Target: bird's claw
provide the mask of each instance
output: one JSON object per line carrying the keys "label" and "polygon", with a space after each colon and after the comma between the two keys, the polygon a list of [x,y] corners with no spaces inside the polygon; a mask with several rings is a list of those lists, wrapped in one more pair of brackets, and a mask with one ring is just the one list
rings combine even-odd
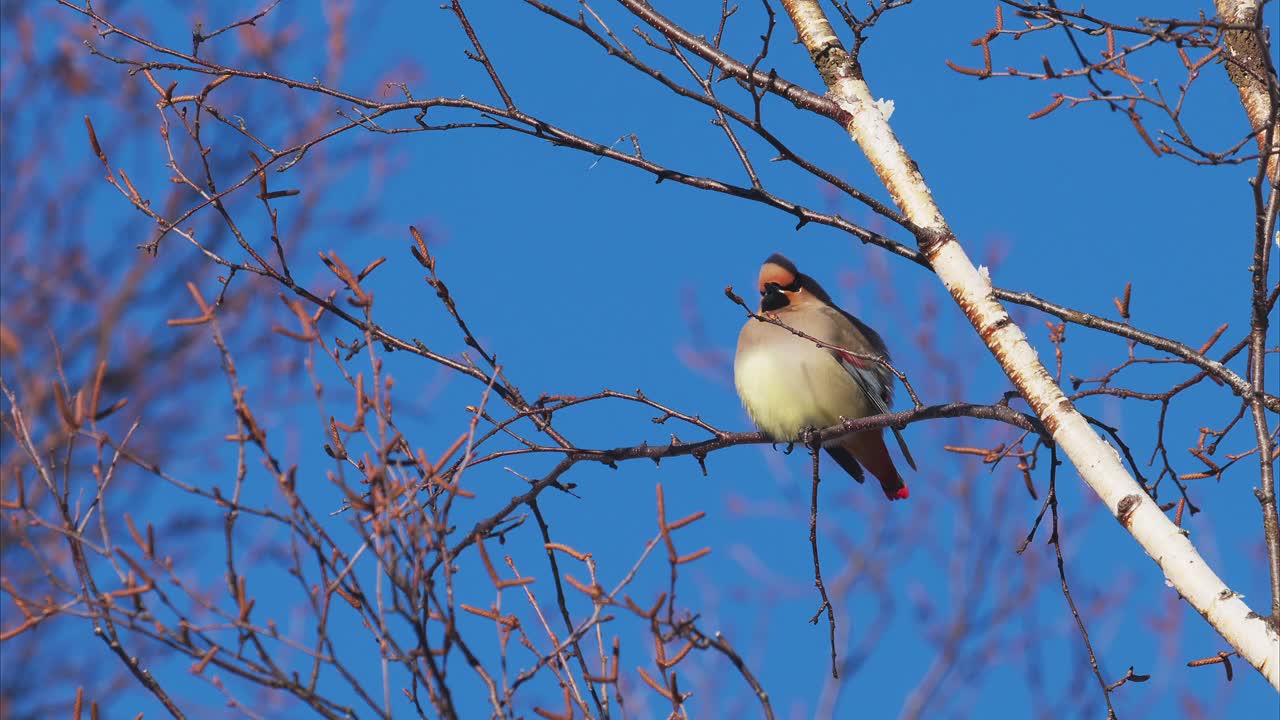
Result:
{"label": "bird's claw", "polygon": [[812,448],[817,446],[819,441],[819,432],[817,428],[813,427],[807,427],[801,431],[800,440],[806,447]]}

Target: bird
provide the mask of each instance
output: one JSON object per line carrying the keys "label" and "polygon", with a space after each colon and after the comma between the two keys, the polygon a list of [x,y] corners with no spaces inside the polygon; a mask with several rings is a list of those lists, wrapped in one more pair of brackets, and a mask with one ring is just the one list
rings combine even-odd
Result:
{"label": "bird", "polygon": [[[735,387],[746,411],[756,426],[775,442],[801,441],[808,431],[828,427],[850,419],[890,412],[894,375],[886,365],[865,356],[877,356],[889,363],[889,353],[881,335],[857,318],[838,307],[817,281],[802,272],[785,256],[775,253],[764,262],[759,274],[760,316],[772,315],[787,328],[749,316],[740,333],[734,363]],[[824,443],[824,448],[839,466],[860,483],[864,481],[863,466],[876,477],[889,500],[906,499],[910,494],[885,445],[883,429],[850,434]],[[914,471],[915,463],[899,430],[892,428],[906,461]],[[813,339],[794,334],[789,328],[799,331]],[[814,339],[833,347],[820,346]]]}

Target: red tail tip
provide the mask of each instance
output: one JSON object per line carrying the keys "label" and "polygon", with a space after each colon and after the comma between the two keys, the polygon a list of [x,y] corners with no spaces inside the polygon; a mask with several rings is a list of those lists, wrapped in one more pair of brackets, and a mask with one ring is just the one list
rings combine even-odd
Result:
{"label": "red tail tip", "polygon": [[886,493],[890,501],[893,501],[907,499],[910,493],[906,486],[903,486],[895,492],[891,493]]}

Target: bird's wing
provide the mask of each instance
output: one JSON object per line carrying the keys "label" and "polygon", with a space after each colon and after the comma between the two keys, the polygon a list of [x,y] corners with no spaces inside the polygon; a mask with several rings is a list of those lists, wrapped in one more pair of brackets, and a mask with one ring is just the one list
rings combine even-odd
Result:
{"label": "bird's wing", "polygon": [[[836,359],[855,381],[867,396],[879,414],[888,414],[892,395],[892,373],[875,361],[859,357],[849,352],[835,350]],[[871,354],[881,355],[887,362],[889,358],[887,349],[881,337],[872,329],[848,313],[835,308],[865,339]],[[908,464],[914,470],[918,469],[899,429],[890,427]],[[850,350],[859,350],[862,344],[852,332],[841,333],[842,344]]]}

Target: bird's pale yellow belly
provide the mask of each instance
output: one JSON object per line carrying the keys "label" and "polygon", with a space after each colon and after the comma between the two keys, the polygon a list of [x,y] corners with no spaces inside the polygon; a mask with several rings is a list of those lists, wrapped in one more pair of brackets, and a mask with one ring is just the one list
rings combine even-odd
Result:
{"label": "bird's pale yellow belly", "polygon": [[785,346],[768,345],[740,354],[735,361],[735,382],[739,394],[748,413],[759,428],[776,440],[785,441],[796,440],[805,428],[825,428],[846,419],[861,417],[872,414],[872,407],[863,392],[829,352],[816,346],[798,343]]}

